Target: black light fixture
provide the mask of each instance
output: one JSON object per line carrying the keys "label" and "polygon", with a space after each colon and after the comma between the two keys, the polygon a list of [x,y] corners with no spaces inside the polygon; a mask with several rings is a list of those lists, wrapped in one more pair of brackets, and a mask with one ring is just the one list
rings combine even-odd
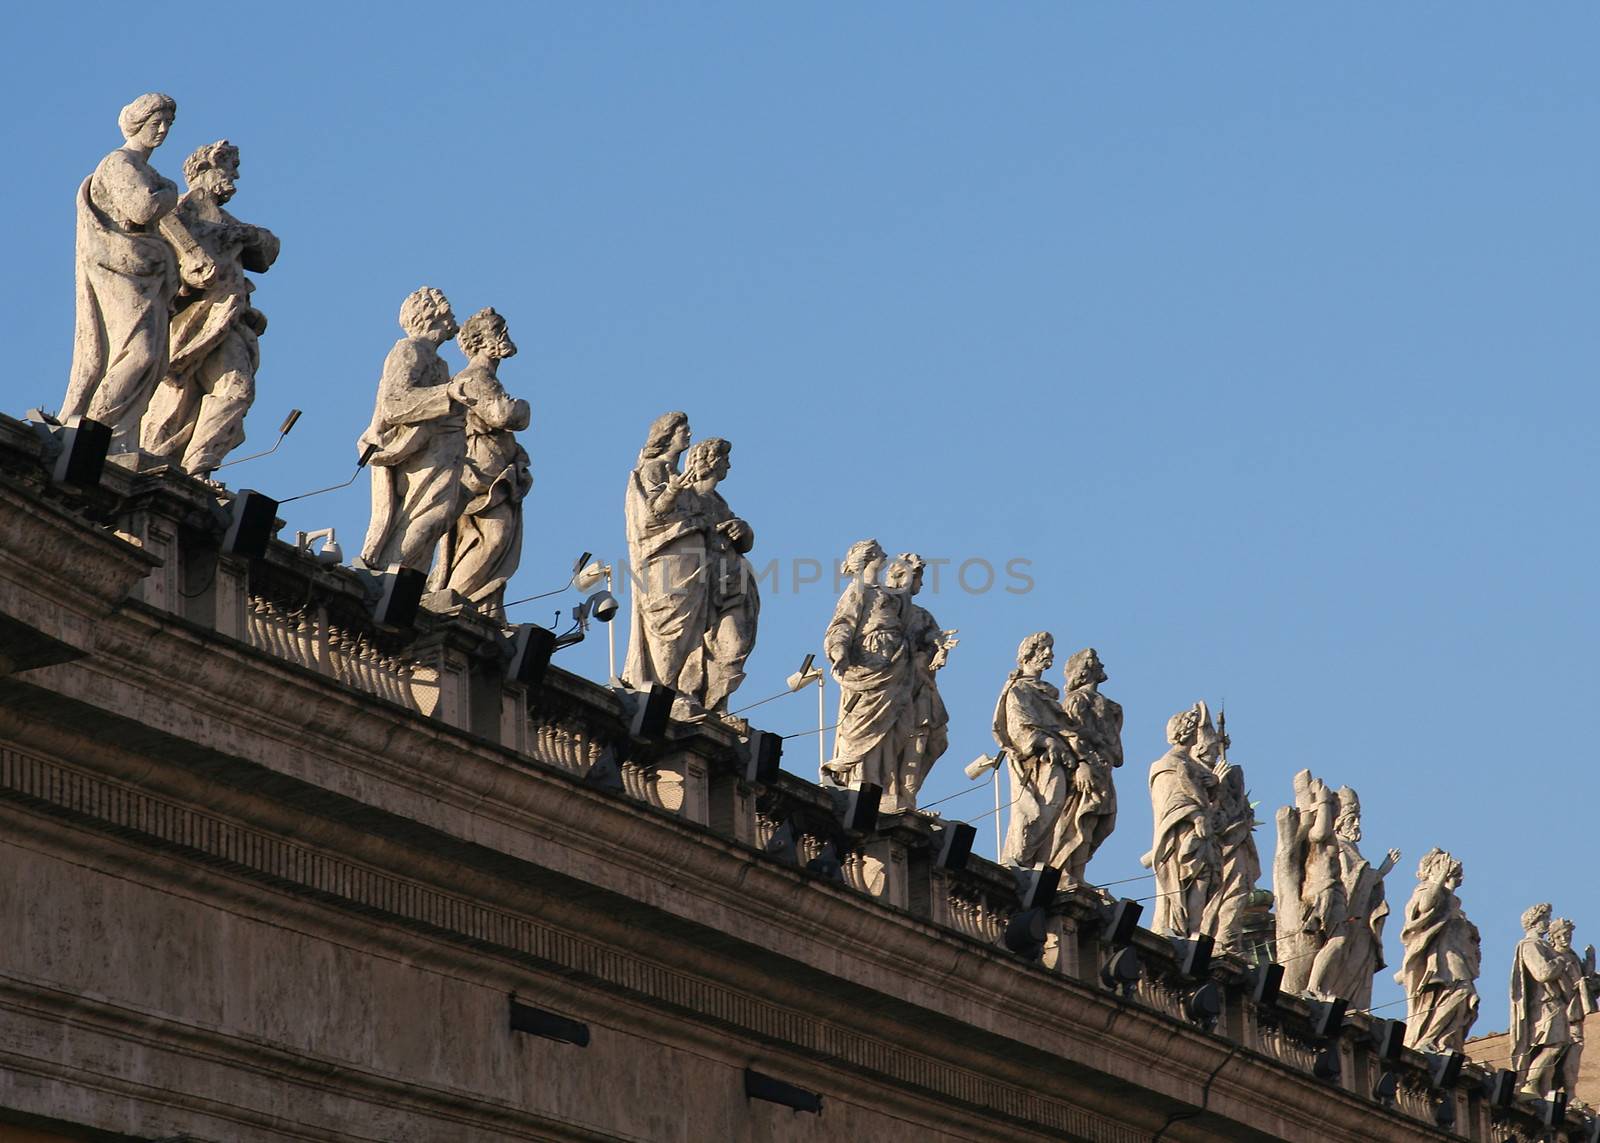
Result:
{"label": "black light fixture", "polygon": [[508,677],[534,691],[541,686],[555,649],[556,637],[550,630],[538,625],[518,625],[510,640],[511,662],[508,671]]}
{"label": "black light fixture", "polygon": [[644,689],[633,691],[630,700],[632,704],[629,725],[629,733],[632,738],[647,742],[657,742],[664,738],[677,692],[657,682]]}
{"label": "black light fixture", "polygon": [[1311,1019],[1311,1036],[1318,1041],[1324,1041],[1338,1037],[1342,1029],[1349,1003],[1343,999],[1314,999],[1307,1001]]}
{"label": "black light fixture", "polygon": [[1281,993],[1282,982],[1284,977],[1284,965],[1275,962],[1267,961],[1256,965],[1251,978],[1251,998],[1254,1003],[1264,1009],[1275,1009]]}
{"label": "black light fixture", "polygon": [[819,854],[807,862],[805,867],[806,871],[830,881],[844,883],[844,868],[837,843],[831,840],[823,845]]}
{"label": "black light fixture", "polygon": [[1397,1064],[1401,1058],[1407,1032],[1407,1027],[1404,1021],[1396,1020],[1376,1020],[1372,1030],[1377,1058],[1385,1065]]}
{"label": "black light fixture", "polygon": [[1057,867],[1045,865],[1035,868],[1014,870],[1018,893],[1023,909],[1045,908],[1051,905],[1057,892],[1061,878],[1061,870]]}
{"label": "black light fixture", "polygon": [[590,1042],[590,1032],[587,1024],[541,1009],[521,1003],[514,998],[510,1001],[510,1027],[512,1031],[526,1033],[586,1048]]}
{"label": "black light fixture", "polygon": [[1576,1143],[1600,1143],[1600,1116],[1589,1119],[1581,1129]]}
{"label": "black light fixture", "polygon": [[788,864],[799,865],[799,831],[793,820],[786,820],[779,825],[765,844],[764,853]]}
{"label": "black light fixture", "polygon": [[264,557],[275,530],[279,502],[255,490],[244,489],[234,495],[229,510],[229,523],[220,546],[224,552],[255,559]]}
{"label": "black light fixture", "polygon": [[1393,1106],[1398,1093],[1400,1078],[1399,1074],[1393,1070],[1385,1070],[1380,1075],[1373,1089],[1373,1098],[1382,1105],[1388,1107]]}
{"label": "black light fixture", "polygon": [[1485,1097],[1491,1108],[1501,1110],[1510,1108],[1515,1100],[1517,1085],[1517,1074],[1509,1069],[1498,1069],[1484,1079]]}
{"label": "black light fixture", "polygon": [[1189,938],[1172,938],[1171,942],[1178,957],[1178,971],[1183,977],[1193,980],[1204,977],[1209,970],[1214,950],[1214,937],[1202,933]]}
{"label": "black light fixture", "polygon": [[392,629],[409,629],[415,623],[426,584],[426,577],[423,572],[395,563],[380,572],[366,569],[354,569],[364,580],[368,600],[375,623],[381,627]]}
{"label": "black light fixture", "polygon": [[1222,989],[1215,980],[1206,980],[1186,996],[1184,1003],[1185,1013],[1192,1022],[1207,1031],[1213,1030],[1222,1014],[1224,1003]]}
{"label": "black light fixture", "polygon": [[611,793],[619,794],[625,792],[625,784],[622,777],[621,768],[615,749],[611,745],[606,745],[596,760],[585,773],[582,780],[584,785]]}
{"label": "black light fixture", "polygon": [[1009,950],[1029,960],[1036,960],[1042,954],[1047,936],[1047,909],[1031,907],[1010,916],[1002,937],[1002,943]]}
{"label": "black light fixture", "polygon": [[846,789],[830,788],[829,792],[836,817],[846,831],[861,834],[869,834],[875,831],[883,787],[870,783],[864,783],[860,786]]}
{"label": "black light fixture", "polygon": [[747,1068],[744,1074],[745,1097],[776,1103],[799,1111],[822,1115],[822,1095]]}
{"label": "black light fixture", "polygon": [[1101,970],[1100,977],[1106,988],[1119,992],[1125,998],[1131,996],[1143,972],[1143,966],[1137,950],[1131,944],[1116,949]]}
{"label": "black light fixture", "polygon": [[111,443],[112,429],[103,423],[85,417],[69,417],[63,422],[37,408],[27,412],[28,419],[42,443],[41,458],[52,482],[80,489],[90,489],[99,485]]}
{"label": "black light fixture", "polygon": [[1569,1099],[1568,1092],[1555,1092],[1548,1098],[1536,1101],[1536,1108],[1540,1121],[1544,1126],[1552,1127],[1561,1126],[1565,1122]]}
{"label": "black light fixture", "polygon": [[1466,1059],[1464,1053],[1452,1051],[1439,1054],[1427,1054],[1429,1069],[1429,1083],[1433,1089],[1447,1091],[1455,1086]]}
{"label": "black light fixture", "polygon": [[775,733],[752,729],[747,737],[741,741],[740,748],[743,778],[746,782],[769,784],[775,781],[780,770],[783,738]]}
{"label": "black light fixture", "polygon": [[965,869],[976,837],[976,827],[966,822],[949,822],[935,828],[932,838],[934,865],[938,868],[957,872]]}
{"label": "black light fixture", "polygon": [[1453,1092],[1447,1090],[1441,1094],[1434,1103],[1433,1110],[1433,1115],[1436,1126],[1446,1130],[1452,1129],[1457,1119],[1456,1100]]}
{"label": "black light fixture", "polygon": [[1102,906],[1100,912],[1103,924],[1102,941],[1115,947],[1126,946],[1132,942],[1142,913],[1142,904],[1131,899],[1123,898],[1112,904]]}

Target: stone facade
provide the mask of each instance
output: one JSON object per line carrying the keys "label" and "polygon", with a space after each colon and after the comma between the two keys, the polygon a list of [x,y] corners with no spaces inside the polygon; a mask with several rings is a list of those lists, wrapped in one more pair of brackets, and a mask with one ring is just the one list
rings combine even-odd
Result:
{"label": "stone facade", "polygon": [[0,1138],[275,1143],[321,1141],[776,1140],[1409,1141],[1533,1136],[1535,1104],[1490,1109],[1479,1066],[1431,1092],[1428,1059],[1406,1050],[1384,1064],[1375,1047],[1382,1024],[1358,1012],[1320,1039],[1313,1009],[1297,996],[1256,1004],[1250,966],[1225,954],[1186,977],[1170,941],[1136,928],[1114,941],[1099,895],[1078,888],[1028,909],[1013,872],[980,859],[940,860],[940,820],[907,811],[848,829],[831,791],[782,771],[756,773],[733,730],[719,720],[673,721],[650,739],[633,738],[625,697],[552,666],[532,690],[508,677],[504,632],[469,608],[423,612],[403,631],[376,624],[362,576],[274,541],[259,559],[223,551],[230,498],[173,468],[130,454],[81,494],[48,482],[36,433],[0,416],[0,858],[9,874],[0,899]]}

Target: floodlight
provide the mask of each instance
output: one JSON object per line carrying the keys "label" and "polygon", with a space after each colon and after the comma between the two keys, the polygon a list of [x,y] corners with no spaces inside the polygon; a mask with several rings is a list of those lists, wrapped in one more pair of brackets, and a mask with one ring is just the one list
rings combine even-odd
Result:
{"label": "floodlight", "polygon": [[1124,946],[1116,951],[1103,967],[1100,974],[1102,983],[1108,988],[1121,993],[1124,997],[1131,996],[1144,970],[1137,949],[1131,946]]}
{"label": "floodlight", "polygon": [[1485,1097],[1493,1109],[1508,1109],[1514,1102],[1517,1086],[1517,1076],[1515,1072],[1507,1069],[1498,1069],[1484,1079]]}
{"label": "floodlight", "polygon": [[836,816],[847,831],[864,834],[873,832],[876,826],[883,787],[870,783],[864,783],[858,787],[845,789],[834,788],[830,791]]}
{"label": "floodlight", "polygon": [[1024,909],[1050,906],[1059,887],[1062,871],[1056,867],[1044,865],[1036,868],[1014,870],[1018,891]]}
{"label": "floodlight", "polygon": [[511,640],[512,657],[507,677],[535,691],[542,683],[552,655],[556,649],[556,638],[550,630],[537,625],[518,625]]}
{"label": "floodlight", "polygon": [[361,575],[375,622],[382,627],[394,629],[409,628],[414,623],[425,587],[426,577],[423,572],[394,563],[383,570],[355,569]]}
{"label": "floodlight", "polygon": [[1214,1028],[1223,1011],[1223,993],[1215,980],[1206,980],[1185,999],[1185,1011],[1190,1020],[1208,1031]]}
{"label": "floodlight", "polygon": [[267,449],[259,452],[227,461],[217,466],[212,472],[234,465],[269,455],[277,450],[282,444],[284,439],[294,427],[302,415],[302,411],[292,407],[288,414],[280,425],[277,438],[273,445]]}
{"label": "floodlight", "polygon": [[1452,1051],[1440,1054],[1428,1054],[1430,1085],[1436,1089],[1449,1090],[1455,1086],[1466,1058],[1462,1052]]}
{"label": "floodlight", "polygon": [[1128,946],[1132,941],[1142,912],[1142,904],[1126,897],[1113,904],[1102,906],[1100,911],[1103,923],[1102,940],[1114,947]]}
{"label": "floodlight", "polygon": [[1178,956],[1178,968],[1182,976],[1191,979],[1197,979],[1205,976],[1209,969],[1214,949],[1214,937],[1202,933],[1190,938],[1172,938],[1171,942]]}
{"label": "floodlight", "polygon": [[1274,1008],[1279,998],[1284,974],[1284,965],[1274,962],[1268,961],[1259,964],[1255,967],[1251,987],[1251,999],[1262,1008]]}
{"label": "floodlight", "polygon": [[936,829],[933,835],[934,863],[936,867],[952,871],[959,871],[965,869],[976,835],[976,827],[964,822],[950,822]]}
{"label": "floodlight", "polygon": [[255,559],[263,558],[274,532],[279,502],[256,491],[245,489],[235,495],[230,508],[229,524],[222,542],[222,551]]}
{"label": "floodlight", "polygon": [[1375,1022],[1373,1030],[1377,1057],[1384,1064],[1394,1064],[1400,1060],[1408,1028],[1403,1020],[1381,1020]]}
{"label": "floodlight", "polygon": [[1568,1106],[1569,1096],[1565,1091],[1551,1094],[1548,1098],[1536,1101],[1537,1112],[1543,1125],[1550,1127],[1558,1126],[1564,1123]]}
{"label": "floodlight", "polygon": [[779,773],[782,750],[782,738],[775,733],[752,729],[748,737],[741,742],[741,750],[743,766],[742,777],[749,782],[768,784],[774,781]]}
{"label": "floodlight", "polygon": [[797,692],[811,683],[820,683],[823,678],[823,671],[813,665],[815,657],[813,653],[808,653],[798,670],[787,677],[786,681],[789,692]]}
{"label": "floodlight", "polygon": [[1047,911],[1042,908],[1027,908],[1013,915],[1008,921],[1001,942],[1008,949],[1030,960],[1036,959],[1042,954],[1047,935]]}
{"label": "floodlight", "polygon": [[997,768],[1004,756],[1002,752],[995,755],[981,754],[964,768],[964,772],[968,778],[975,781],[980,779],[985,774]]}
{"label": "floodlight", "polygon": [[1308,1002],[1311,1018],[1311,1027],[1312,1037],[1319,1042],[1337,1037],[1342,1029],[1349,1002],[1343,999],[1336,998],[1331,1000],[1313,999]]}
{"label": "floodlight", "polygon": [[1373,1097],[1376,1101],[1385,1106],[1393,1106],[1398,1092],[1400,1077],[1396,1071],[1386,1070],[1381,1073],[1373,1091]]}
{"label": "floodlight", "polygon": [[28,418],[42,442],[41,458],[50,475],[51,482],[82,489],[94,488],[99,484],[111,443],[112,430],[109,426],[88,418],[73,416],[63,422],[37,408],[29,411]]}
{"label": "floodlight", "polygon": [[609,583],[613,570],[610,565],[594,561],[583,565],[575,575],[573,581],[575,587],[580,591],[588,591],[597,585],[603,580]]}
{"label": "floodlight", "polygon": [[632,738],[648,741],[656,741],[664,737],[672,708],[677,695],[672,688],[656,683],[643,690],[633,692],[629,731]]}

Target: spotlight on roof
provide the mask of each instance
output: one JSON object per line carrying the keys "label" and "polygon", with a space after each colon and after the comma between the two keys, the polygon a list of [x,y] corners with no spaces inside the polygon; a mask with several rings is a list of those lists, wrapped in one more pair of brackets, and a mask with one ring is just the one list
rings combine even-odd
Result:
{"label": "spotlight on roof", "polygon": [[1282,982],[1284,977],[1284,965],[1269,961],[1256,965],[1252,975],[1251,990],[1251,998],[1254,1003],[1264,1009],[1275,1008],[1281,993]]}
{"label": "spotlight on roof", "polygon": [[976,827],[966,822],[948,822],[937,828],[932,836],[934,863],[937,868],[953,871],[965,870],[976,836]]}
{"label": "spotlight on roof", "polygon": [[573,578],[573,584],[580,591],[587,592],[603,581],[608,581],[613,571],[612,566],[596,561],[581,564]]}
{"label": "spotlight on roof", "polygon": [[761,784],[771,784],[779,774],[782,751],[782,738],[775,733],[752,729],[748,737],[741,742],[742,775],[746,781]]}
{"label": "spotlight on roof", "polygon": [[1430,1085],[1437,1090],[1449,1091],[1456,1083],[1466,1059],[1464,1053],[1452,1051],[1439,1054],[1428,1054],[1429,1074]]}
{"label": "spotlight on roof", "polygon": [[789,692],[797,692],[806,686],[819,681],[823,678],[823,671],[813,665],[815,657],[813,653],[807,653],[799,669],[787,677],[786,681]]}
{"label": "spotlight on roof", "polygon": [[833,803],[835,814],[845,830],[853,833],[870,834],[875,830],[882,793],[882,787],[871,783],[864,783],[856,788],[833,788],[829,790]]}
{"label": "spotlight on roof", "polygon": [[1029,960],[1037,960],[1042,954],[1047,937],[1047,911],[1042,908],[1027,908],[1013,915],[1008,921],[1001,941],[1007,949]]}
{"label": "spotlight on roof", "polygon": [[395,563],[383,570],[355,569],[363,581],[369,606],[376,624],[387,629],[408,629],[414,624],[425,588],[426,576],[420,571]]}
{"label": "spotlight on roof", "polygon": [[53,483],[84,489],[96,488],[102,476],[111,441],[111,427],[88,418],[70,417],[63,422],[39,409],[33,409],[26,414],[42,444],[41,458]]}
{"label": "spotlight on roof", "polygon": [[1015,870],[1018,893],[1024,909],[1047,907],[1053,902],[1062,874],[1059,868],[1047,865],[1035,868]]}
{"label": "spotlight on roof", "polygon": [[1184,977],[1192,980],[1204,977],[1208,972],[1214,950],[1214,938],[1207,934],[1199,934],[1190,938],[1172,938],[1171,942],[1178,957],[1178,970]]}
{"label": "spotlight on roof", "polygon": [[1374,1021],[1373,1032],[1377,1058],[1385,1065],[1397,1064],[1401,1057],[1407,1032],[1405,1021],[1395,1020]]}
{"label": "spotlight on roof", "polygon": [[223,551],[253,559],[264,557],[275,530],[279,502],[254,490],[244,489],[234,495],[230,509],[229,524],[222,542]]}

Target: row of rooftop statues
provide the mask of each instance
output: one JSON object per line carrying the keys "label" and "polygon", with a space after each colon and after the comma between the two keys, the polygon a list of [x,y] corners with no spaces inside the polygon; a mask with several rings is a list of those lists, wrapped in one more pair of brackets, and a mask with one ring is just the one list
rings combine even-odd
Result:
{"label": "row of rooftop statues", "polygon": [[[89,417],[112,427],[114,452],[141,448],[206,479],[243,440],[266,319],[250,304],[250,273],[270,269],[280,249],[274,234],[230,215],[240,155],[226,140],[201,147],[184,162],[184,194],[149,164],[176,116],[170,97],[148,93],[121,110],[123,143],[79,187],[77,203],[77,314],[70,382],[60,415]],[[521,560],[522,504],[531,487],[529,457],[514,435],[531,423],[528,402],[510,397],[498,378],[499,363],[517,353],[503,316],[482,308],[459,327],[445,294],[425,286],[405,299],[398,318],[404,334],[384,360],[372,421],[356,445],[371,474],[372,512],[359,561],[370,568],[411,567],[492,619],[504,621],[504,589]],[[726,718],[756,639],[761,601],[749,558],[756,532],[722,497],[732,446],[720,437],[693,441],[687,415],[670,411],[652,422],[625,489],[632,622],[623,684],[672,688],[688,717]],[[823,636],[823,650],[840,694],[833,751],[820,776],[832,786],[880,786],[884,811],[912,811],[929,772],[948,747],[948,713],[939,693],[938,674],[959,641],[918,602],[926,562],[913,552],[891,559],[875,539],[851,546],[841,569],[849,579]],[[1056,866],[1070,885],[1088,886],[1087,865],[1118,822],[1114,771],[1123,765],[1123,708],[1099,691],[1108,676],[1094,647],[1066,658],[1063,692],[1043,678],[1055,661],[1054,637],[1042,631],[1024,638],[996,703],[992,729],[999,751],[966,768],[970,778],[1005,766],[1013,800],[1000,862],[1019,869]],[[1174,938],[1210,934],[1223,949],[1250,956],[1244,920],[1262,870],[1254,838],[1257,822],[1241,768],[1227,761],[1229,736],[1202,701],[1167,721],[1168,750],[1148,771],[1155,831],[1143,861],[1156,882],[1153,929]],[[1361,855],[1360,799],[1303,771],[1293,778],[1294,802],[1277,813],[1274,959],[1285,966],[1285,989],[1369,1007],[1374,975],[1384,968],[1385,879],[1402,856],[1392,848],[1376,867]],[[1426,1051],[1460,1051],[1477,1016],[1480,939],[1459,902],[1462,863],[1436,848],[1423,857],[1400,927],[1409,1043]],[[1581,1054],[1584,1014],[1600,1006],[1594,948],[1581,960],[1571,947],[1572,926],[1541,904],[1526,913],[1511,984],[1513,1062],[1531,1092],[1573,1087]],[[438,350],[454,337],[469,363],[453,377]]]}

